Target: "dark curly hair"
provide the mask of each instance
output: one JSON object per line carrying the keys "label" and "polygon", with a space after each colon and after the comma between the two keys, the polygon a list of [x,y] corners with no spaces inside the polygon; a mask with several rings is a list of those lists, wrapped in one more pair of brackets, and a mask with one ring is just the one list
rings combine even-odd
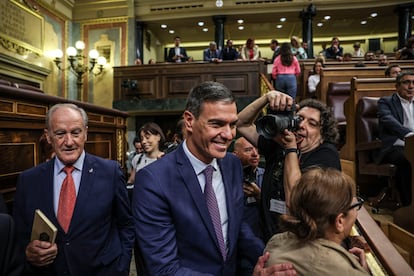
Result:
{"label": "dark curly hair", "polygon": [[320,115],[321,135],[324,141],[329,143],[336,144],[339,139],[339,132],[337,126],[337,122],[333,114],[332,109],[322,102],[315,99],[308,98],[303,100],[299,103],[299,110],[304,107],[308,107],[316,109],[320,111]]}

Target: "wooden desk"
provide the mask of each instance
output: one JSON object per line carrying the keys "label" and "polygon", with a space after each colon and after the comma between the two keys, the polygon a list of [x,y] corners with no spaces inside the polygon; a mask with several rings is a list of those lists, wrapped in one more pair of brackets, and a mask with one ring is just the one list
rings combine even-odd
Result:
{"label": "wooden desk", "polygon": [[401,227],[414,234],[414,136],[406,138],[404,152],[407,159],[411,164],[412,179],[411,180],[412,185],[411,186],[411,203],[409,206],[403,207],[395,211],[393,215],[395,224]]}
{"label": "wooden desk", "polygon": [[381,266],[385,271],[384,275],[414,275],[414,271],[404,259],[384,233],[373,219],[369,214],[367,210],[363,206],[358,212],[358,217],[356,223],[358,229],[369,245],[373,253],[378,260]]}

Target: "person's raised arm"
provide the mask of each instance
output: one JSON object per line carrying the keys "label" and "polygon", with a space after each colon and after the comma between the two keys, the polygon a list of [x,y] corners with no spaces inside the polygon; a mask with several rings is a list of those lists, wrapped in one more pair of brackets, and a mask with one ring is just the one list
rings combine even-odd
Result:
{"label": "person's raised arm", "polygon": [[256,131],[256,127],[254,123],[257,117],[265,106],[268,105],[271,109],[276,110],[284,110],[287,108],[291,108],[293,103],[293,99],[288,95],[278,91],[273,90],[260,97],[244,108],[238,115],[237,129],[241,135],[245,137],[251,144],[257,147],[259,134]]}

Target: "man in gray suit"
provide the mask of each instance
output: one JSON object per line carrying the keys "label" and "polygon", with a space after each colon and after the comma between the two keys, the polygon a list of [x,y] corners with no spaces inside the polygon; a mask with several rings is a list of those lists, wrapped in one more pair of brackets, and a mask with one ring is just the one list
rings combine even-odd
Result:
{"label": "man in gray suit", "polygon": [[410,164],[404,155],[405,138],[414,135],[414,104],[413,100],[414,92],[414,72],[407,71],[398,75],[396,79],[396,86],[397,92],[390,96],[382,97],[378,102],[378,112],[380,131],[380,138],[383,144],[383,147],[379,154],[378,161],[382,163],[391,163],[397,166],[396,176],[397,186],[400,192],[401,202],[403,206],[409,205],[411,201],[411,168]]}

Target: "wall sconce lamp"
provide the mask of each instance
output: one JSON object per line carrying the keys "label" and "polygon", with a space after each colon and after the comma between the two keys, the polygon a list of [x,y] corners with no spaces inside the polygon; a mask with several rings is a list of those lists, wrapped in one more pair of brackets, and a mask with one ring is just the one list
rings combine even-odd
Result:
{"label": "wall sconce lamp", "polygon": [[[85,43],[82,41],[77,41],[74,47],[68,47],[66,51],[67,59],[71,65],[66,68],[61,67],[63,55],[63,51],[59,49],[55,50],[55,57],[54,61],[59,70],[63,71],[69,69],[74,73],[77,79],[77,99],[81,101],[82,99],[82,95],[83,77],[86,72],[92,73],[96,76],[102,73],[107,61],[105,57],[99,55],[98,51],[94,49],[89,51],[89,65],[83,61],[87,58],[84,55]],[[97,67],[97,73],[93,73],[94,67]]]}

